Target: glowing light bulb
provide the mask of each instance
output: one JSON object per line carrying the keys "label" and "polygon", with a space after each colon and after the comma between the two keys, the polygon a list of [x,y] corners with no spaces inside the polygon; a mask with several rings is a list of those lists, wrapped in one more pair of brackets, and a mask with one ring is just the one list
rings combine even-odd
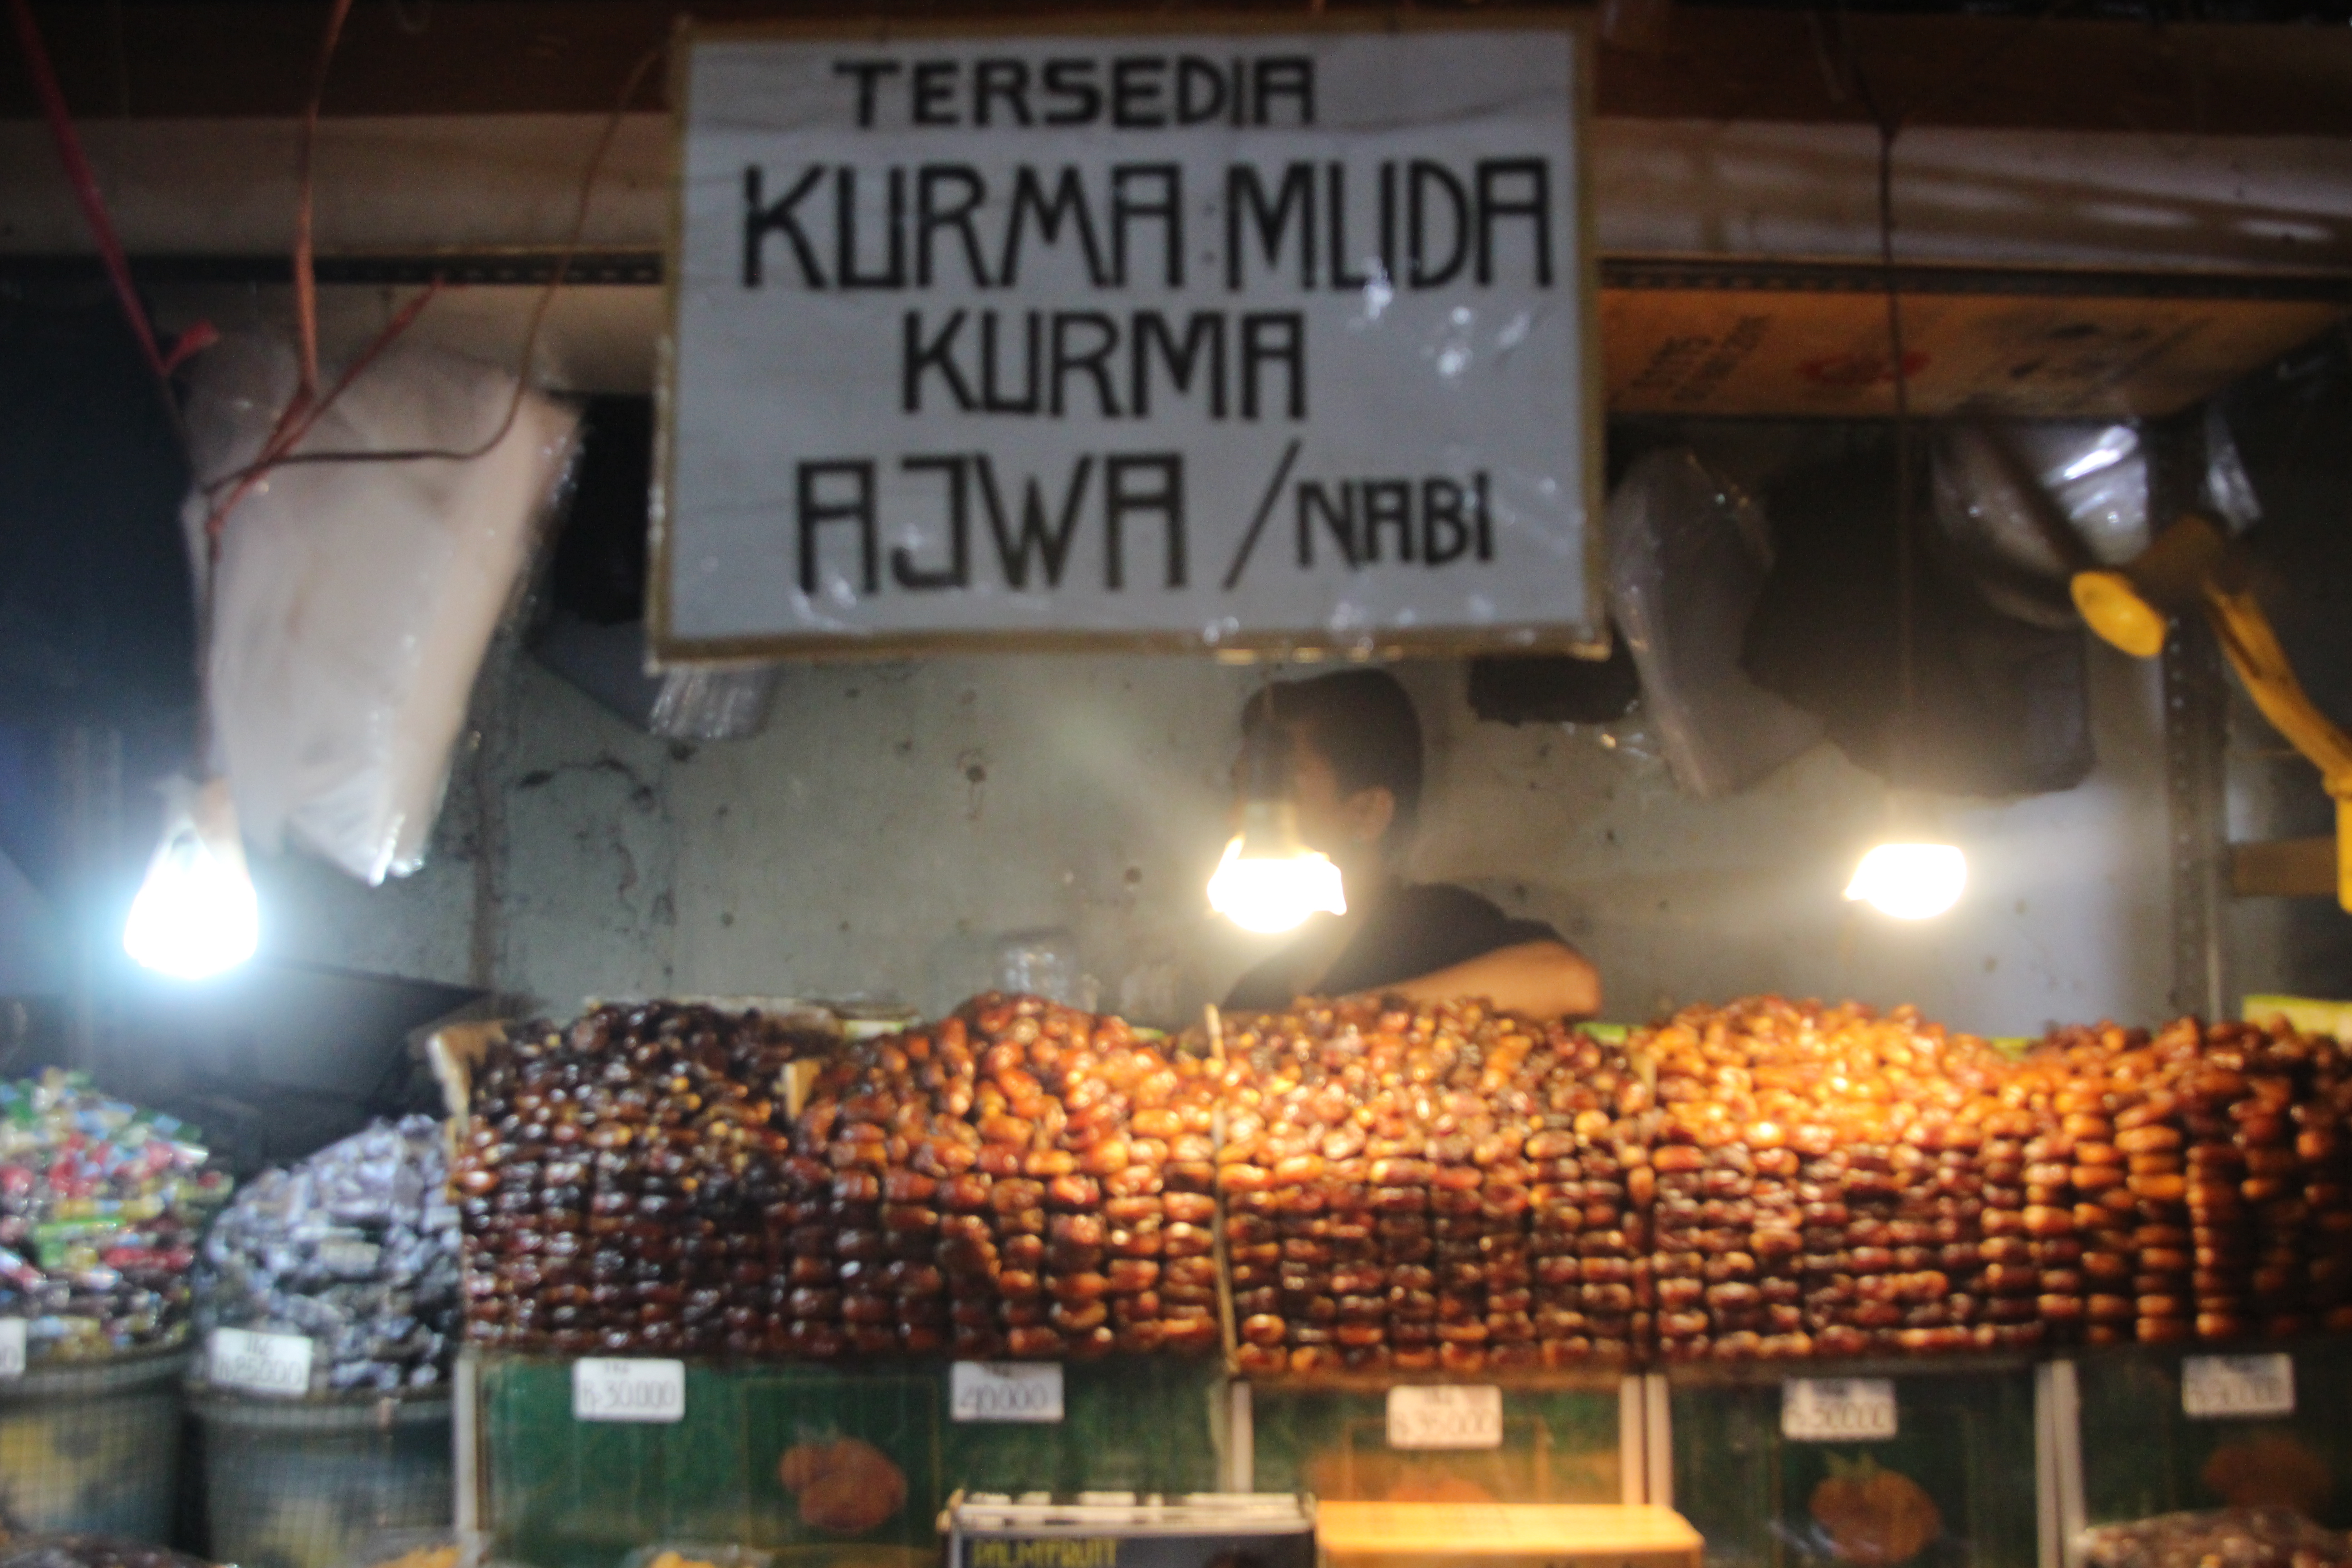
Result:
{"label": "glowing light bulb", "polygon": [[1906,920],[1928,919],[1946,912],[1958,900],[1966,886],[1967,868],[1964,853],[1950,844],[1890,843],[1874,847],[1864,856],[1844,894],[1848,900],[1864,901],[1891,917]]}
{"label": "glowing light bulb", "polygon": [[1211,908],[1244,929],[1265,935],[1294,930],[1317,911],[1344,915],[1346,907],[1340,870],[1323,854],[1299,847],[1269,854],[1252,849],[1245,852],[1244,835],[1236,835],[1229,843],[1207,887]]}
{"label": "glowing light bulb", "polygon": [[197,788],[178,781],[167,814],[164,834],[132,904],[121,940],[127,955],[145,968],[181,980],[208,979],[251,959],[259,942],[257,900],[249,877],[226,780],[216,778]]}

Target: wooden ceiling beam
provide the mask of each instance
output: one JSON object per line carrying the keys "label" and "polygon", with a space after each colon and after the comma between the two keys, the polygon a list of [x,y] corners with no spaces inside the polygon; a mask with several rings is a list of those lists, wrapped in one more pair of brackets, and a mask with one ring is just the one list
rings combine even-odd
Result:
{"label": "wooden ceiling beam", "polygon": [[[1599,72],[1600,112],[1624,118],[1850,123],[1867,118],[1848,81],[1849,60],[1908,124],[1977,128],[2181,132],[2206,135],[2352,135],[2352,29],[2296,26],[2147,25],[2121,22],[1848,13],[1843,32],[1801,10],[1683,8],[1674,14],[1662,47],[1643,52],[1603,46]],[[356,6],[335,63],[325,108],[332,115],[576,113],[606,110],[633,67],[689,7],[677,0],[413,0]],[[91,117],[283,117],[299,112],[325,7],[292,0],[36,0],[35,7],[75,113]],[[690,8],[705,19],[873,16],[871,6],[704,0]],[[20,70],[0,67],[0,118],[29,118],[35,110]],[[1003,15],[1017,7],[973,0],[939,0],[893,16]],[[1040,16],[1147,7],[1021,6]],[[1226,9],[1298,13],[1304,6],[1243,4]],[[638,107],[657,107],[662,84],[656,73]],[[1151,7],[1151,16],[1183,15],[1183,7]]]}

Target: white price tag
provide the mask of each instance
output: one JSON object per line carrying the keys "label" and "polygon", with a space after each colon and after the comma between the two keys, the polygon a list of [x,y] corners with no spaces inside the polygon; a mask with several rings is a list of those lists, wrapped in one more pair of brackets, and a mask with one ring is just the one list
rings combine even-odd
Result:
{"label": "white price tag", "polygon": [[574,1420],[587,1422],[675,1423],[682,1420],[685,1413],[685,1364],[679,1360],[632,1358],[589,1358],[574,1363],[572,1383]]}
{"label": "white price tag", "polygon": [[2202,1418],[2291,1415],[2295,1407],[2293,1358],[2287,1352],[2242,1355],[2195,1355],[2183,1358],[2181,1385],[2183,1414]]}
{"label": "white price tag", "polygon": [[228,1329],[214,1330],[208,1342],[207,1373],[210,1382],[219,1386],[274,1394],[300,1395],[309,1394],[313,1344],[308,1337]]}
{"label": "white price tag", "polygon": [[26,1321],[21,1318],[0,1320],[0,1377],[12,1378],[23,1376],[26,1367]]}
{"label": "white price tag", "polygon": [[1059,1363],[959,1362],[952,1363],[950,1380],[950,1418],[957,1422],[1012,1422],[1060,1423],[1064,1418],[1064,1371]]}
{"label": "white price tag", "polygon": [[1475,1449],[1500,1447],[1503,1436],[1502,1390],[1496,1385],[1392,1385],[1387,1399],[1387,1436],[1390,1447],[1401,1449]]}
{"label": "white price tag", "polygon": [[1781,1428],[1784,1438],[1799,1441],[1879,1440],[1893,1438],[1898,1434],[1895,1387],[1891,1379],[1796,1379],[1784,1382]]}

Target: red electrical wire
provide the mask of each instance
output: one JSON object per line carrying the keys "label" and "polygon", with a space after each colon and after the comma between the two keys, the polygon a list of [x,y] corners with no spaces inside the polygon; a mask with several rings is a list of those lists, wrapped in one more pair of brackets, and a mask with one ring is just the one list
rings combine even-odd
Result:
{"label": "red electrical wire", "polygon": [[55,141],[60,159],[128,325],[176,417],[176,408],[168,382],[170,374],[187,355],[218,340],[210,323],[199,323],[182,335],[168,355],[161,349],[136,291],[124,252],[76,131],[52,64],[27,0],[10,0],[10,8],[32,86]]}
{"label": "red electrical wire", "polygon": [[[291,450],[362,369],[407,327],[441,285],[437,278],[426,294],[405,307],[322,397],[299,387],[255,461],[204,484],[208,496],[229,490],[229,500],[213,507],[206,530],[216,538],[227,514],[271,469],[290,465],[435,460],[471,461],[499,446],[513,427],[529,388],[529,373],[547,313],[583,241],[594,188],[630,103],[667,48],[659,46],[641,58],[627,76],[583,171],[572,226],[529,318],[515,374],[515,388],[501,419],[488,439],[470,448],[407,448],[299,453]],[[310,112],[306,115],[304,171],[296,259],[298,313],[315,297],[314,286],[307,287],[312,262],[307,247],[311,195],[308,153],[329,56],[349,0],[337,0],[316,77]],[[315,353],[315,318],[306,313],[302,324],[309,353]]]}

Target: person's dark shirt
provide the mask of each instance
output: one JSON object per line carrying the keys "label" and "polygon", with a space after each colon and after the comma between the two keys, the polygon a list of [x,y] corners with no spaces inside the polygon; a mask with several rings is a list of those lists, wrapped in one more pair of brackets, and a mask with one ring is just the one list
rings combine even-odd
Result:
{"label": "person's dark shirt", "polygon": [[1399,886],[1380,902],[1323,974],[1301,973],[1303,947],[1311,946],[1311,938],[1303,938],[1246,973],[1235,984],[1223,1006],[1234,1011],[1272,1011],[1286,1007],[1298,994],[1342,995],[1377,990],[1463,963],[1499,950],[1538,941],[1561,941],[1556,930],[1540,921],[1511,919],[1490,900],[1449,883]]}

